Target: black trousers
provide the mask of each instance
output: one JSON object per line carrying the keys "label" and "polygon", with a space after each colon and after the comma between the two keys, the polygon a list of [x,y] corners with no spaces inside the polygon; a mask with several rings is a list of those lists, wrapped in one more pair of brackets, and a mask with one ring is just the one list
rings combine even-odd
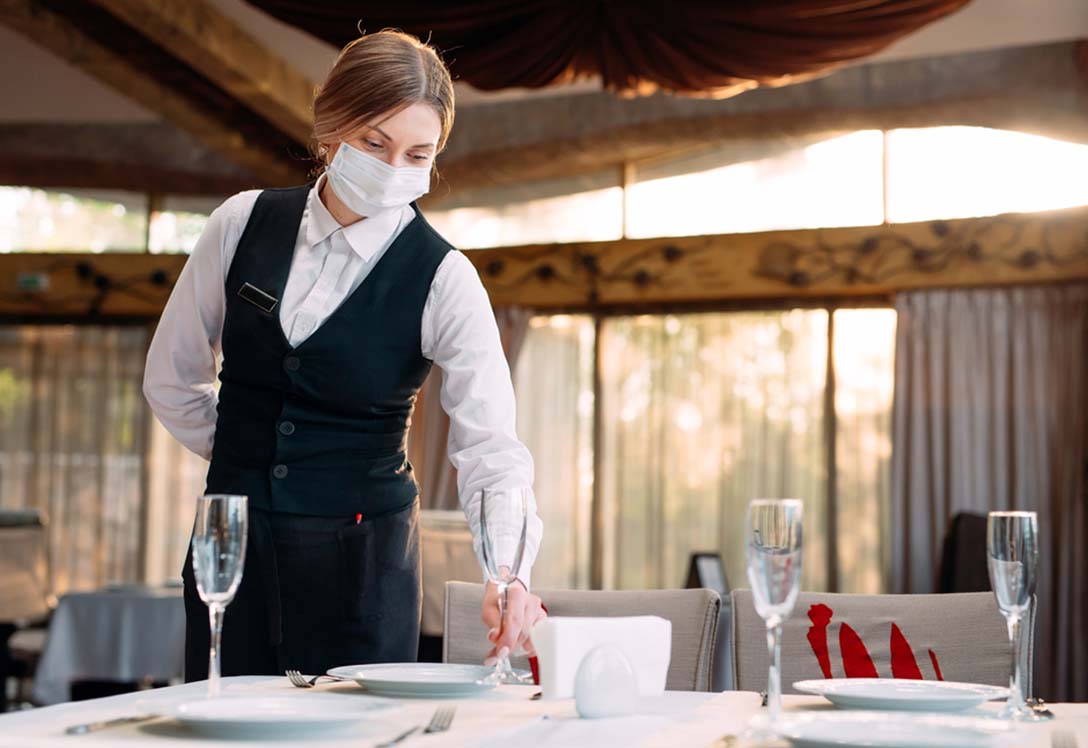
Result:
{"label": "black trousers", "polygon": [[[340,665],[416,661],[422,597],[419,556],[418,501],[407,508],[375,518],[298,516],[250,508],[245,569],[237,593],[225,612],[221,653],[223,675],[280,674],[290,667],[314,675]],[[191,547],[182,572],[186,615],[185,681],[206,679],[210,638],[208,609],[201,600],[193,579]]]}

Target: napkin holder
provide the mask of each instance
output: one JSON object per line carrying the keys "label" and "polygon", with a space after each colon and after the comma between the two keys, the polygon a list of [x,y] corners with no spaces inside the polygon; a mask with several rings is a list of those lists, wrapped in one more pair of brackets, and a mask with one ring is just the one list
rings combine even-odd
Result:
{"label": "napkin holder", "polygon": [[532,639],[539,660],[540,682],[543,699],[573,698],[576,673],[585,655],[599,645],[610,644],[619,648],[632,666],[638,682],[638,690],[641,695],[659,694],[664,691],[671,654],[671,621],[655,616],[631,617],[549,617],[532,629]]}

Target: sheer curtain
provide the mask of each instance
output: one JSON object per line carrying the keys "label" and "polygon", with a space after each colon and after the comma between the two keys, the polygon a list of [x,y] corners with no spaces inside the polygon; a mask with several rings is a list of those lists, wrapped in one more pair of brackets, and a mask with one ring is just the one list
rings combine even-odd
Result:
{"label": "sheer curtain", "polygon": [[826,448],[822,414],[824,409],[828,313],[823,310],[624,317],[605,320],[602,336],[603,455],[600,478],[604,513],[604,586],[627,589],[682,586],[692,551],[720,551],[732,585],[744,585],[743,529],[748,501],[758,497],[799,497],[805,501],[806,521],[804,583],[808,590],[826,586]]}
{"label": "sheer curtain", "polygon": [[55,592],[93,588],[105,583],[134,581],[141,578],[145,522],[143,498],[144,461],[147,439],[147,410],[140,390],[148,333],[143,327],[53,326],[4,326],[0,328],[0,506],[11,509],[37,509],[48,516]]}
{"label": "sheer curtain", "polygon": [[594,321],[590,316],[555,315],[534,318],[521,352],[515,375],[515,386],[518,396],[518,432],[535,459],[535,495],[545,531],[540,552],[533,573],[534,585],[543,588],[588,588],[590,584],[591,553],[590,536],[593,489],[593,425],[594,403],[593,381]]}
{"label": "sheer curtain", "polygon": [[983,513],[995,509],[1025,509],[1039,512],[1041,542],[1036,637],[1037,691],[1048,700],[1082,701],[1088,698],[1088,566],[1088,515],[1085,474],[1088,463],[1088,286],[1072,285],[991,290],[931,291],[902,294],[897,301],[899,317],[895,403],[891,551],[893,592],[933,592],[941,543],[953,513],[964,511]]}
{"label": "sheer curtain", "polygon": [[[409,436],[408,453],[420,486],[422,507],[426,509],[459,509],[456,473],[448,458],[447,444],[450,421],[441,407],[439,394],[442,372],[434,366],[418,396]],[[517,357],[525,338],[533,314],[528,310],[518,307],[502,307],[495,310],[496,320],[507,360],[513,374],[516,370]]]}

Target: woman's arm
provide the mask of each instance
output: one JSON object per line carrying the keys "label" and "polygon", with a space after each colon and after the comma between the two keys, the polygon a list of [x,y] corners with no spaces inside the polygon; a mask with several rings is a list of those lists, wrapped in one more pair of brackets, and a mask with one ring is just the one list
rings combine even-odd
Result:
{"label": "woman's arm", "polygon": [[517,437],[515,429],[516,407],[511,377],[488,296],[472,263],[460,252],[450,252],[436,273],[424,312],[423,353],[442,369],[441,405],[450,418],[448,446],[449,458],[458,472],[458,495],[473,535],[475,552],[480,556],[479,513],[482,488],[528,488],[530,496],[526,548],[520,578],[528,586],[531,567],[538,552],[543,529],[531,491],[534,474],[533,460],[528,450]]}
{"label": "woman's arm", "polygon": [[210,459],[216,420],[217,395],[214,388],[225,305],[225,276],[241,233],[259,191],[247,191],[229,198],[212,213],[177,281],[164,310],[149,348],[144,375],[143,392],[154,413],[167,430],[188,449],[206,459]]}

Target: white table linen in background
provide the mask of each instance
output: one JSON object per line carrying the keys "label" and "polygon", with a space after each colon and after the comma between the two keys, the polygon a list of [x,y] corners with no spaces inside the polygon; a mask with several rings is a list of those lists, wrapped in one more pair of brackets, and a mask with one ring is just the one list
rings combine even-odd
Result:
{"label": "white table linen in background", "polygon": [[67,594],[61,598],[50,625],[45,646],[35,677],[32,698],[39,704],[55,704],[69,700],[69,685],[72,680],[87,679],[123,681],[170,681],[183,676],[185,621],[181,588],[124,587],[93,592]]}
{"label": "white table linen in background", "polygon": [[[370,722],[361,722],[357,730],[307,740],[306,745],[333,748],[367,748],[414,725],[426,723],[438,706],[454,702],[458,709],[449,732],[409,739],[405,746],[487,748],[498,745],[592,746],[596,748],[703,748],[722,735],[742,732],[751,716],[760,711],[758,694],[747,692],[702,693],[694,692],[670,692],[641,699],[639,716],[609,720],[577,720],[573,701],[530,701],[533,687],[505,686],[483,697],[450,701],[431,699],[402,700],[403,708]],[[63,735],[64,728],[72,724],[138,714],[140,703],[161,703],[204,697],[206,683],[193,684],[62,705],[0,716],[0,746],[64,747],[98,745],[143,747],[207,748],[211,746],[274,745],[275,741],[221,741],[203,738],[168,720],[114,728],[76,738]],[[284,677],[245,676],[224,679],[224,695],[254,696],[259,695],[319,700],[323,693],[364,694],[355,684],[331,684],[305,690],[293,688]],[[1074,732],[1082,746],[1088,746],[1088,704],[1052,705],[1058,719],[1025,728],[1026,739],[1016,748],[1049,748],[1049,732],[1056,727]],[[787,696],[782,699],[786,709],[829,708],[821,698],[806,696]],[[562,734],[562,741],[548,738],[548,734]],[[297,745],[298,741],[279,741],[279,745]],[[635,737],[632,725],[640,727]],[[509,740],[516,735],[520,743]]]}

